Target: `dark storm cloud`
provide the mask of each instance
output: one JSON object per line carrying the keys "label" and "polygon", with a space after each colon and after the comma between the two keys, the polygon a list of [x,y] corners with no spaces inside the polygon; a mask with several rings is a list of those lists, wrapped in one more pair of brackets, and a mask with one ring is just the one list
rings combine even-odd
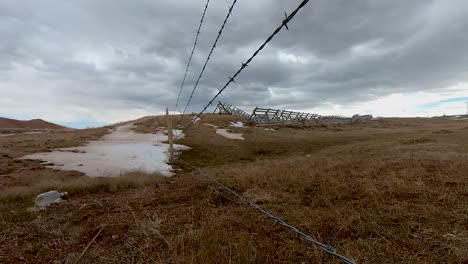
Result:
{"label": "dark storm cloud", "polygon": [[[282,31],[277,36],[225,92],[220,99],[248,108],[258,105],[302,109],[314,107],[323,103],[344,104],[375,99],[389,94],[422,91],[442,91],[455,84],[468,81],[468,33],[468,6],[464,0],[375,1],[371,0],[313,0],[289,24],[290,31]],[[85,0],[81,1],[0,1],[0,92],[5,96],[4,100],[17,101],[20,97],[25,104],[35,104],[39,95],[44,106],[54,104],[65,113],[70,109],[87,109],[91,112],[106,109],[144,109],[147,113],[161,111],[167,106],[173,108],[203,8],[204,0],[167,1],[159,0],[140,0],[136,1],[112,0],[98,1]],[[226,27],[197,90],[189,111],[198,111],[281,22],[285,12],[293,10],[300,1],[263,0],[258,1],[239,0]],[[211,1],[182,97],[182,107],[189,95],[231,2],[232,1]],[[8,114],[6,109],[0,107],[0,115]]]}

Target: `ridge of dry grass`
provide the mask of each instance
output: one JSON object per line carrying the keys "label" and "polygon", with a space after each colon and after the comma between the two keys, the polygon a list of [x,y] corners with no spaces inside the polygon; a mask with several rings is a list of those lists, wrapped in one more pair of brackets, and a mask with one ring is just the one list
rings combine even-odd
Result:
{"label": "ridge of dry grass", "polygon": [[162,176],[157,174],[148,174],[135,171],[118,177],[101,177],[95,178],[87,177],[78,172],[63,174],[55,174],[48,170],[41,170],[32,174],[28,172],[18,173],[10,177],[11,182],[8,187],[3,190],[0,194],[0,202],[9,202],[19,200],[31,199],[40,194],[52,190],[66,190],[71,196],[81,196],[98,192],[115,192],[119,190],[146,186],[149,184],[158,182]]}

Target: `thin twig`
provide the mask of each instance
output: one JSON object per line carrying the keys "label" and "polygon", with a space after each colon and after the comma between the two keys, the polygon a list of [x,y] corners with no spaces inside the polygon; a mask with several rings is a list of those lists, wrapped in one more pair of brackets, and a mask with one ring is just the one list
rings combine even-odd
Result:
{"label": "thin twig", "polygon": [[88,244],[82,252],[78,259],[76,260],[75,264],[79,263],[79,262],[84,255],[87,251],[91,245],[96,239],[100,234],[102,231],[107,225],[103,225],[105,226],[102,226],[100,230],[98,232]]}

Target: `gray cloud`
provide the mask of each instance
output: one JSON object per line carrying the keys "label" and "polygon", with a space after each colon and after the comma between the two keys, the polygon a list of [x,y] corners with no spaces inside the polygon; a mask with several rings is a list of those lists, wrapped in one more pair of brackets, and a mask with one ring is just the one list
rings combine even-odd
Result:
{"label": "gray cloud", "polygon": [[[125,111],[139,113],[152,113],[174,106],[205,0],[166,1],[160,0],[124,1],[120,0],[60,2],[46,1],[0,2],[0,91],[4,97],[0,112],[4,116],[12,115],[12,104],[25,104],[21,116],[54,115],[54,109],[60,109],[60,121],[74,121],[85,108],[89,118],[106,119],[106,114],[93,116],[93,112]],[[248,108],[258,105],[299,109],[317,107],[324,103],[346,104],[375,99],[389,94],[423,91],[444,92],[452,85],[468,81],[468,36],[465,32],[468,27],[468,5],[462,0],[373,1],[369,0],[316,0],[310,2],[289,25],[290,31],[282,31],[260,54],[220,99]],[[263,0],[259,1],[240,1],[236,6],[197,90],[189,111],[198,111],[281,22],[285,11],[292,11],[300,1]],[[182,97],[182,106],[187,99],[231,2],[232,1],[211,1]]]}

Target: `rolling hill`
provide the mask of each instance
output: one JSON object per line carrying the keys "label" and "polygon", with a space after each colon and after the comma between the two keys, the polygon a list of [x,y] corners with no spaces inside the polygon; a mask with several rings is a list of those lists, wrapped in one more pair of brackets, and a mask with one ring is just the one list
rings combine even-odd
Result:
{"label": "rolling hill", "polygon": [[39,119],[34,119],[25,121],[21,120],[17,120],[13,119],[5,118],[0,117],[0,129],[64,129],[65,127]]}

